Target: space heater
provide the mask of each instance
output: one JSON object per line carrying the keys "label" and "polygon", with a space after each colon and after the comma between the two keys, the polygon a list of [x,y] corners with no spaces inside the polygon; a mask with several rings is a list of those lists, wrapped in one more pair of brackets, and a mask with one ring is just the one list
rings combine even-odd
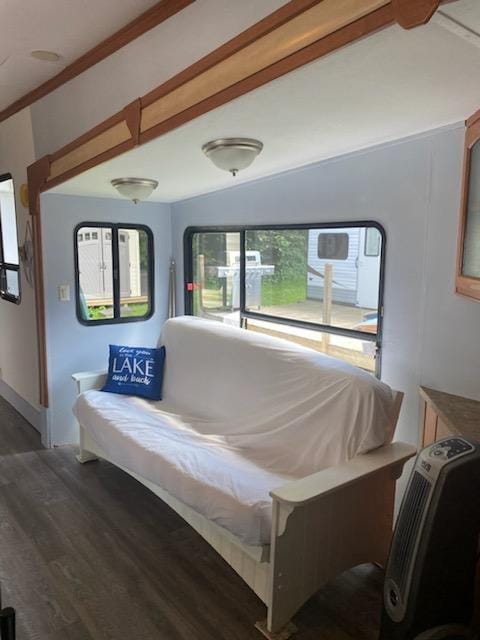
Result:
{"label": "space heater", "polygon": [[469,626],[473,611],[475,576],[480,526],[480,445],[463,437],[449,437],[423,449],[417,457],[401,507],[392,541],[385,577],[382,620],[380,640],[446,640],[469,638]]}
{"label": "space heater", "polygon": [[12,607],[8,607],[2,608],[2,604],[1,587],[0,588],[0,640],[15,640],[16,637],[15,632],[15,611]]}

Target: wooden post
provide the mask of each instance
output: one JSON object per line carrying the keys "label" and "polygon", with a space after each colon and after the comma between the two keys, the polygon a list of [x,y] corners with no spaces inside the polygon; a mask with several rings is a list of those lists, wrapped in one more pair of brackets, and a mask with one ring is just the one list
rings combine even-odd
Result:
{"label": "wooden post", "polygon": [[197,279],[198,281],[198,286],[199,306],[202,311],[204,310],[203,297],[203,293],[205,285],[205,257],[203,254],[199,254],[197,259],[198,269]]}
{"label": "wooden post", "polygon": [[35,299],[38,348],[38,357],[40,396],[40,405],[47,409],[49,405],[46,331],[44,278],[43,265],[42,233],[40,199],[40,194],[45,186],[50,170],[50,156],[46,156],[27,167],[28,181],[29,209],[32,222],[34,266]]}
{"label": "wooden post", "polygon": [[427,23],[431,18],[439,6],[441,0],[392,0],[392,6],[397,22],[405,29],[410,29]]}
{"label": "wooden post", "polygon": [[175,261],[172,257],[170,261],[169,278],[168,305],[168,317],[171,318],[175,317],[176,313],[176,266]]}
{"label": "wooden post", "polygon": [[[322,321],[324,325],[330,325],[331,321],[332,301],[332,291],[333,269],[332,265],[327,263],[324,269],[324,281],[323,304],[323,316]],[[330,345],[330,334],[324,332],[322,341],[324,348],[324,352],[328,354]]]}

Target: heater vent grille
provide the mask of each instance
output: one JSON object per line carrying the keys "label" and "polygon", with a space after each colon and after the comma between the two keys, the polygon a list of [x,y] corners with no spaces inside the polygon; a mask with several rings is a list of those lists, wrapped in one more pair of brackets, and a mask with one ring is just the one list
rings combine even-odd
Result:
{"label": "heater vent grille", "polygon": [[399,589],[400,595],[404,598],[410,571],[409,564],[414,557],[414,552],[423,520],[424,513],[432,487],[431,483],[419,471],[414,471],[410,487],[399,520],[399,525],[391,555],[391,577]]}

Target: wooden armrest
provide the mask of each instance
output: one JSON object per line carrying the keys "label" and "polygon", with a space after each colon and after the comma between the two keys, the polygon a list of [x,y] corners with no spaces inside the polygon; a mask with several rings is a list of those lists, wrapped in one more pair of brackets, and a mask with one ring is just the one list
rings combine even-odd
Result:
{"label": "wooden armrest", "polygon": [[360,455],[345,463],[325,469],[304,478],[292,481],[269,493],[272,498],[291,505],[302,505],[354,483],[366,477],[393,466],[403,466],[407,460],[416,454],[416,448],[408,443],[396,442],[381,447],[368,453]]}
{"label": "wooden armrest", "polygon": [[98,389],[104,385],[107,374],[107,371],[96,371],[94,372],[80,372],[72,374],[72,379],[76,382],[79,393],[92,389]]}
{"label": "wooden armrest", "polygon": [[80,372],[72,374],[72,379],[77,382],[92,378],[108,374],[107,370],[98,370],[100,371],[84,372]]}

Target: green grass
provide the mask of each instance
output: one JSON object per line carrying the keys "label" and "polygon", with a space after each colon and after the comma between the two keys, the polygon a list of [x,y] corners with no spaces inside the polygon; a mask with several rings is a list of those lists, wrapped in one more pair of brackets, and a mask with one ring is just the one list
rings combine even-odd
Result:
{"label": "green grass", "polygon": [[130,313],[126,314],[124,310],[122,316],[123,317],[141,317],[147,315],[149,308],[148,303],[137,303],[129,305]]}
{"label": "green grass", "polygon": [[262,306],[270,306],[290,304],[301,302],[306,300],[307,291],[306,278],[302,278],[288,281],[281,281],[277,282],[264,279],[262,283]]}
{"label": "green grass", "polygon": [[[307,291],[306,278],[302,277],[294,280],[286,281],[275,281],[265,278],[262,282],[262,307],[270,306],[293,304],[298,302],[302,302],[306,300]],[[206,309],[218,310],[222,310],[222,293],[221,289],[211,288],[206,287],[203,291],[203,304]],[[195,289],[193,300],[194,315],[201,315],[200,308],[199,291]],[[227,299],[227,305],[231,301]]]}
{"label": "green grass", "polygon": [[[113,317],[112,307],[100,306],[102,307],[89,307],[88,311],[90,320],[104,320]],[[137,303],[129,305],[129,310],[128,314],[123,307],[121,317],[140,317],[145,316],[148,312],[148,303]]]}
{"label": "green grass", "polygon": [[97,307],[88,307],[88,315],[90,320],[102,320],[107,319],[114,316],[113,315],[112,307],[101,306]]}

